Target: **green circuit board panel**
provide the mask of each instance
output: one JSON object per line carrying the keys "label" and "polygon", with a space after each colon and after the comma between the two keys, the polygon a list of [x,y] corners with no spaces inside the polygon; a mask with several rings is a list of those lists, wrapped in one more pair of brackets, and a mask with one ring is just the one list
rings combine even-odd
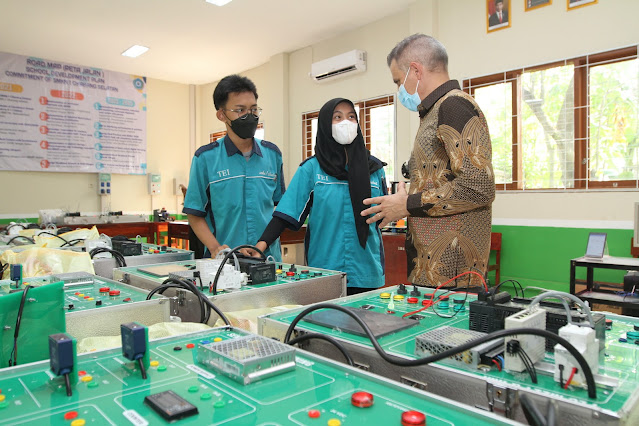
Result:
{"label": "green circuit board panel", "polygon": [[[331,276],[341,274],[340,272],[278,262],[276,265],[276,270],[277,280],[260,284],[243,286],[240,290],[245,291],[257,288],[263,288],[280,284],[286,284],[315,278],[325,276]],[[155,265],[150,266],[146,266],[126,267],[117,269],[122,273],[143,278],[149,281],[156,282],[158,286],[169,276],[158,276],[144,271],[144,269],[153,268]],[[194,269],[196,264],[195,260],[182,261],[159,264],[163,269],[168,270],[172,265],[176,266],[176,270]],[[204,283],[205,293],[207,290],[208,283]],[[293,265],[295,270],[291,271]]]}
{"label": "green circuit board panel", "polygon": [[[62,274],[60,280],[55,276],[36,277],[24,279],[24,285],[29,284],[35,287],[40,287],[58,281],[64,281],[64,311],[69,313],[93,309],[98,309],[146,301],[147,291],[98,276],[82,273],[75,273],[71,274]],[[8,292],[12,282],[4,279],[0,284],[0,297]],[[158,299],[162,295],[153,295]]]}
{"label": "green circuit board panel", "polygon": [[402,418],[408,411],[410,416],[424,415],[426,425],[484,425],[515,424],[503,418],[374,376],[368,373],[299,350],[295,351],[293,368],[248,384],[241,384],[209,365],[203,364],[198,354],[201,347],[218,341],[231,345],[251,335],[238,329],[219,328],[187,335],[150,342],[150,367],[144,380],[136,364],[123,357],[120,348],[78,356],[76,370],[80,380],[72,388],[72,396],[67,396],[63,379],[52,374],[47,361],[0,370],[0,424],[97,425],[162,425],[169,423],[144,400],[169,390],[178,396],[171,396],[171,401],[179,400],[190,408],[190,415],[176,422],[186,425],[373,425],[402,425]]}
{"label": "green circuit board panel", "polygon": [[[543,365],[537,369],[538,383],[533,384],[528,373],[512,373],[500,370],[495,366],[484,366],[478,369],[467,369],[467,373],[489,380],[497,380],[522,387],[578,401],[588,405],[596,405],[605,410],[617,412],[628,403],[632,403],[639,398],[639,342],[629,337],[626,333],[633,331],[635,326],[639,326],[639,318],[629,317],[606,313],[606,319],[612,320],[611,328],[606,331],[605,349],[600,358],[600,367],[598,372],[594,372],[597,385],[597,400],[590,399],[585,387],[571,386],[564,390],[553,378],[554,357],[552,353],[547,352],[544,359],[545,369]],[[407,358],[416,359],[415,348],[415,337],[444,325],[467,330],[469,326],[469,302],[476,299],[476,295],[469,295],[460,310],[454,307],[453,299],[465,299],[465,294],[455,294],[450,296],[448,307],[444,309],[435,305],[411,315],[418,325],[382,337],[377,340],[386,352]],[[401,317],[406,314],[423,308],[424,294],[408,303],[409,295],[400,301],[394,300],[390,307],[390,299],[380,297],[384,293],[397,294],[397,287],[389,287],[349,298],[333,300],[328,302],[348,307],[361,308],[391,316]],[[296,325],[296,329],[325,334],[335,338],[373,348],[368,338],[356,335],[341,329],[319,325],[302,320]],[[269,319],[281,324],[285,331],[302,309],[295,309],[279,313],[268,315]],[[455,370],[465,369],[456,365]],[[447,364],[438,362],[442,367]]]}

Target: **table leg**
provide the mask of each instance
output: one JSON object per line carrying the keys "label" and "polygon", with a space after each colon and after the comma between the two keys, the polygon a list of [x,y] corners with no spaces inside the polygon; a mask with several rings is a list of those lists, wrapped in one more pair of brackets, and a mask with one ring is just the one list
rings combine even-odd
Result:
{"label": "table leg", "polygon": [[575,294],[575,289],[576,291],[575,284],[575,278],[576,276],[575,271],[576,267],[575,262],[571,261],[570,268],[570,282],[569,280],[570,288],[570,294]]}

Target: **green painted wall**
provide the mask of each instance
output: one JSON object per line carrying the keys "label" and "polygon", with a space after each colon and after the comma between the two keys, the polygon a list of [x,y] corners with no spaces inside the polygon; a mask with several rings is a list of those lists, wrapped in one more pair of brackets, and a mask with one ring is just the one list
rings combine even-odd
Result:
{"label": "green painted wall", "polygon": [[[491,230],[502,233],[501,274],[501,280],[514,279],[520,282],[524,286],[537,286],[555,290],[569,291],[570,260],[584,255],[588,238],[590,232],[606,232],[609,256],[630,257],[630,242],[633,234],[633,230],[538,227],[497,225]],[[594,269],[594,280],[603,282],[622,283],[625,272],[612,270]],[[586,279],[586,268],[576,268],[577,279]],[[491,283],[495,283],[494,272],[489,275]],[[491,263],[494,263],[494,254],[491,254]]]}

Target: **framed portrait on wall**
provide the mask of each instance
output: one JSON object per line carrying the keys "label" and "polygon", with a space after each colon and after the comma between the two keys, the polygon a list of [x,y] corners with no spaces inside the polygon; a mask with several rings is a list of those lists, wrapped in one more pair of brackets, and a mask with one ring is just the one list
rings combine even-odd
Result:
{"label": "framed portrait on wall", "polygon": [[531,10],[540,8],[552,4],[552,0],[524,0],[525,10],[525,11],[529,11]]}
{"label": "framed portrait on wall", "polygon": [[511,10],[510,6],[511,0],[486,0],[487,16],[487,32],[490,32],[511,27],[510,10]]}
{"label": "framed portrait on wall", "polygon": [[595,4],[599,1],[597,0],[567,0],[567,10],[571,10],[584,6]]}

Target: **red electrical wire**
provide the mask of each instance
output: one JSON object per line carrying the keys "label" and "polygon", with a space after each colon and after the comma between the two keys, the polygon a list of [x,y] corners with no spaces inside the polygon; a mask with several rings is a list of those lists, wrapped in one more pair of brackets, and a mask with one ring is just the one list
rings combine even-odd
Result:
{"label": "red electrical wire", "polygon": [[501,370],[501,366],[499,362],[494,359],[492,359],[492,361],[496,366],[497,364],[498,371],[500,371],[501,373],[502,368]]}
{"label": "red electrical wire", "polygon": [[570,375],[564,386],[564,389],[567,389],[569,385],[577,371],[577,368],[575,367],[573,367]]}

